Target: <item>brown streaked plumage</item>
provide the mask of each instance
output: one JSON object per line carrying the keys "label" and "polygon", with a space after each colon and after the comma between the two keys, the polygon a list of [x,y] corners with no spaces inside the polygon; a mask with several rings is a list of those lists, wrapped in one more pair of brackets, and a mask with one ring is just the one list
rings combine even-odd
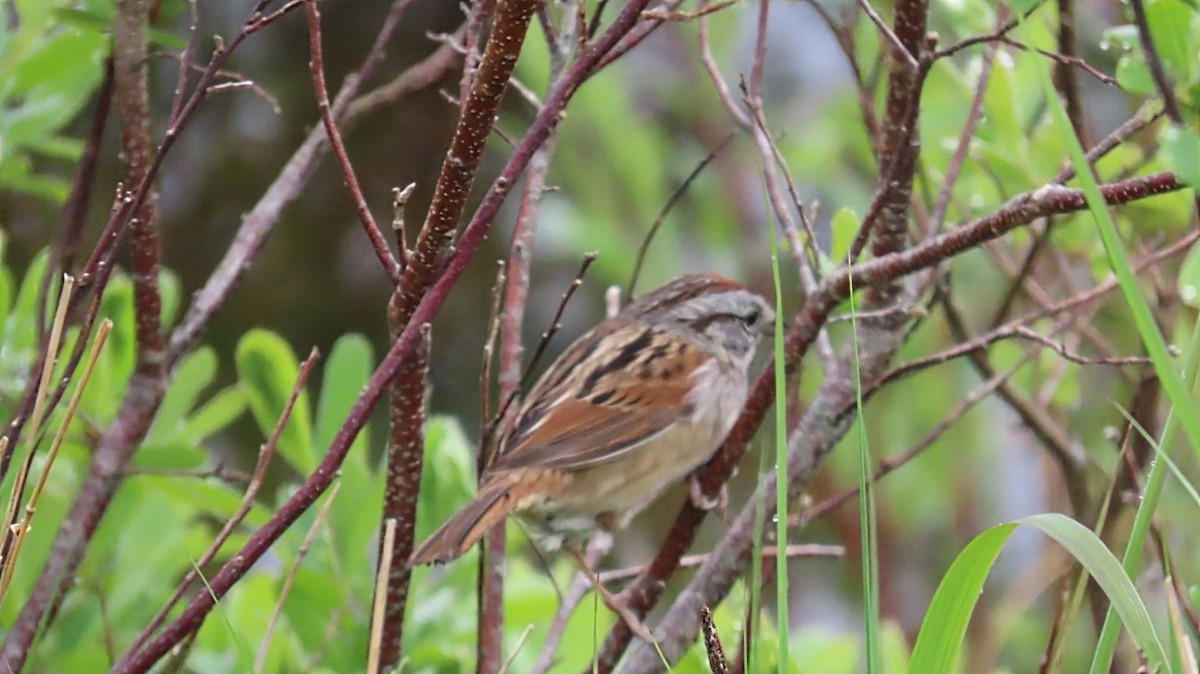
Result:
{"label": "brown streaked plumage", "polygon": [[733,281],[713,274],[681,277],[643,297],[581,337],[556,360],[534,386],[483,474],[478,495],[413,552],[410,564],[441,562],[460,557],[492,526],[510,514],[519,514],[532,532],[548,549],[577,541],[596,529],[621,527],[666,488],[709,459],[734,423],[747,395],[746,372],[758,340],[775,315],[765,300]]}

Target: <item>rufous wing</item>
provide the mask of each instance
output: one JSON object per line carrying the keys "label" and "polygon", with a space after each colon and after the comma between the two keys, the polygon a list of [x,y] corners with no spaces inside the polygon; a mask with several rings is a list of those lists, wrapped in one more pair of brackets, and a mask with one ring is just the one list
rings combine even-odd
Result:
{"label": "rufous wing", "polygon": [[[534,387],[510,431],[502,440],[490,471],[503,471],[526,468],[580,469],[612,461],[663,432],[693,411],[689,397],[693,384],[691,374],[709,358],[693,342],[679,335],[647,326],[639,330],[624,330],[590,335],[577,342]],[[587,376],[565,376],[564,367]]]}

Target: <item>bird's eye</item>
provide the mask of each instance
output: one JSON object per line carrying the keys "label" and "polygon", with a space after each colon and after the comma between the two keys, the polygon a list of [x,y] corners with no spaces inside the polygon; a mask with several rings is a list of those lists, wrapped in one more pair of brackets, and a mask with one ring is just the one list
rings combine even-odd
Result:
{"label": "bird's eye", "polygon": [[743,320],[745,321],[746,325],[752,327],[757,324],[761,316],[759,309],[752,309],[749,313],[745,315]]}

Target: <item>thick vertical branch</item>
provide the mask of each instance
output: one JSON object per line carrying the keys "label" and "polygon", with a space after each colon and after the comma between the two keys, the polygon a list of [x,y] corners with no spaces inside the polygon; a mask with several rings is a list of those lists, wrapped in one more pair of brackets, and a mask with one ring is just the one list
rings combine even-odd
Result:
{"label": "thick vertical branch", "polygon": [[[924,68],[913,66],[914,62],[924,61],[921,56],[924,45],[928,10],[928,0],[902,0],[895,4],[895,22],[893,32],[899,44],[889,42],[890,64],[887,95],[878,151],[882,175],[887,176],[888,185],[883,186],[884,196],[871,250],[876,258],[904,249],[907,234],[907,217],[912,195],[912,185],[920,144],[916,128]],[[872,304],[889,306],[898,291],[896,287],[880,288]]]}
{"label": "thick vertical branch", "polygon": [[[123,154],[128,165],[128,184],[139,184],[149,175],[154,153],[151,132],[148,86],[148,27],[151,0],[119,0],[114,35],[115,102],[123,144]],[[159,291],[161,244],[156,214],[156,196],[152,189],[135,210],[129,224],[131,265],[133,277],[138,355],[137,368],[148,376],[161,375],[165,351],[160,322],[161,314],[161,297]]]}
{"label": "thick vertical branch", "polygon": [[[389,328],[393,341],[398,341],[406,330],[419,303],[437,276],[442,262],[452,249],[452,243],[501,101],[521,50],[537,0],[501,0],[496,7],[494,22],[482,61],[474,78],[435,189],[433,201],[397,289],[388,305]],[[394,557],[404,562],[400,567],[405,569],[414,541],[417,499],[424,456],[423,443],[410,441],[414,412],[412,382],[427,366],[417,357],[409,357],[402,362],[390,390],[390,435],[387,470],[387,491],[383,517],[396,519],[398,523]],[[407,571],[399,571],[389,582],[387,611],[396,643],[385,645],[398,651],[409,578]],[[385,639],[390,639],[391,632],[385,632]]]}
{"label": "thick vertical branch", "polygon": [[484,55],[442,168],[431,206],[402,279],[397,297],[399,314],[406,323],[427,288],[432,284],[444,255],[449,251],[473,183],[502,98],[523,45],[527,30],[537,4],[537,0],[502,0],[497,6],[494,22]]}
{"label": "thick vertical branch", "polygon": [[[430,346],[430,326],[426,324],[422,327],[424,339],[414,356],[404,362],[393,381],[389,403],[389,469],[385,492],[384,521],[395,518],[397,525],[395,543],[392,548],[390,570],[387,580],[384,620],[381,633],[380,652],[381,671],[390,671],[399,664],[402,648],[403,626],[411,576],[408,559],[412,552],[425,441],[426,396]],[[408,481],[415,476],[416,483]]]}
{"label": "thick vertical branch", "polygon": [[[44,615],[54,612],[64,597],[103,514],[120,483],[123,470],[144,437],[165,391],[164,365],[165,351],[160,322],[159,270],[161,251],[153,191],[148,189],[143,199],[135,205],[129,224],[131,261],[134,289],[137,360],[119,417],[100,440],[83,488],[53,544],[51,553],[34,589],[5,641],[2,655],[7,671],[21,672]],[[120,127],[129,184],[148,184],[154,162],[147,79],[149,0],[119,0],[114,26],[114,100]]]}

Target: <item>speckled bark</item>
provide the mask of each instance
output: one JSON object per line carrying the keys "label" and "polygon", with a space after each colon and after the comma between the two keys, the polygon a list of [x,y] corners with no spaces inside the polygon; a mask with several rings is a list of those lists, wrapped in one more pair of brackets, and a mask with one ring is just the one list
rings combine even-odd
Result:
{"label": "speckled bark", "polygon": [[[398,287],[389,304],[389,326],[393,340],[398,340],[453,248],[452,243],[501,102],[522,47],[538,0],[503,0],[497,4],[491,33],[436,185],[433,201]],[[405,554],[393,558],[405,561],[412,550],[416,509],[424,452],[423,444],[413,437],[424,416],[423,403],[416,404],[418,394],[412,378],[422,379],[425,367],[418,357],[411,357],[402,362],[390,390],[390,429],[387,470],[387,489],[383,517],[397,519],[396,550]],[[409,578],[408,571],[398,571],[389,580],[384,652],[398,661]],[[500,627],[491,631],[481,624],[481,663],[494,660],[499,667],[503,619],[499,604],[489,613]]]}

